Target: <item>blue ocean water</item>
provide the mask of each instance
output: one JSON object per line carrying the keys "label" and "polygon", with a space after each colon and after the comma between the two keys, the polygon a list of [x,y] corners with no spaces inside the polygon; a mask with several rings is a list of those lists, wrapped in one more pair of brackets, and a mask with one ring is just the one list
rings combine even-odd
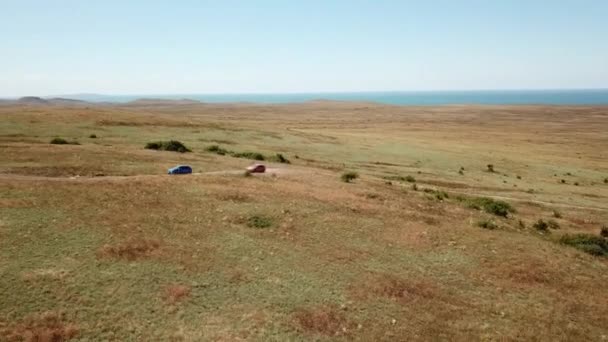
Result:
{"label": "blue ocean water", "polygon": [[212,103],[228,103],[243,102],[276,104],[277,103],[296,103],[317,100],[360,101],[399,105],[438,105],[461,104],[495,104],[499,105],[518,104],[588,105],[608,105],[608,89],[593,89],[591,90],[503,90],[481,91],[428,91],[406,92],[347,92],[325,93],[300,93],[220,94],[174,94],[170,95],[154,94],[128,95],[100,95],[92,94],[72,95],[67,97],[89,101],[127,102],[144,98],[167,99],[189,99]]}

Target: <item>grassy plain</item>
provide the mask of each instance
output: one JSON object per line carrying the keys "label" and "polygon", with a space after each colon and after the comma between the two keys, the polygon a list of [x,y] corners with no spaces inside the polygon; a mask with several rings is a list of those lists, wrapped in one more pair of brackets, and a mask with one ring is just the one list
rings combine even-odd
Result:
{"label": "grassy plain", "polygon": [[[320,101],[286,105],[142,103],[117,106],[0,106],[0,340],[133,340],[218,341],[253,340],[608,340],[608,258],[589,254],[558,242],[563,234],[584,233],[597,235],[608,220],[608,107],[524,106],[471,106],[407,107]],[[212,144],[236,152],[282,153],[292,164],[268,163],[274,170],[266,176],[245,177],[239,172],[254,161],[207,152]],[[505,218],[467,206],[483,195],[508,202],[516,210]],[[145,150],[146,142],[179,140],[194,152],[185,153]],[[178,164],[190,164],[198,175],[168,176],[165,169]],[[539,219],[555,221],[560,228],[540,231],[533,226]],[[339,179],[343,172],[356,171],[360,177],[347,184]],[[56,136],[80,145],[49,145]]]}

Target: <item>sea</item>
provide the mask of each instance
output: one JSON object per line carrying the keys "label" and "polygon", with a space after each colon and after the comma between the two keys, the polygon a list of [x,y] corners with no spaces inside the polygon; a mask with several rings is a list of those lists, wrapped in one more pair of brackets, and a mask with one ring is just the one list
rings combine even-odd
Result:
{"label": "sea", "polygon": [[259,103],[272,104],[297,103],[320,100],[371,102],[396,105],[460,105],[469,104],[492,105],[530,105],[534,104],[559,105],[608,105],[608,89],[591,89],[589,90],[495,90],[473,91],[401,91],[379,92],[337,92],[315,93],[261,93],[231,94],[149,94],[127,95],[107,95],[89,94],[65,95],[61,97],[97,102],[119,102],[123,103],[145,98],[164,99],[170,100],[187,99],[211,103]]}

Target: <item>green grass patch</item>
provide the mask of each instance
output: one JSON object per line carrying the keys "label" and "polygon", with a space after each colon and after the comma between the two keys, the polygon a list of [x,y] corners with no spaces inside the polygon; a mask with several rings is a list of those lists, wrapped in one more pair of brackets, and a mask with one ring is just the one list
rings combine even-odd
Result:
{"label": "green grass patch", "polygon": [[274,155],[269,157],[261,153],[257,152],[252,152],[248,151],[242,152],[238,152],[230,150],[223,148],[218,145],[212,145],[204,149],[208,152],[214,153],[220,155],[228,155],[237,158],[241,158],[262,161],[268,160],[273,162],[289,164],[292,163],[285,157],[280,152]]}
{"label": "green grass patch", "polygon": [[506,217],[510,214],[516,212],[514,208],[508,203],[504,201],[499,200],[495,200],[491,198],[483,197],[464,197],[460,196],[456,198],[468,207],[471,208],[484,211],[491,214],[502,217]]}
{"label": "green grass patch", "polygon": [[264,216],[259,215],[255,215],[253,216],[252,216],[248,219],[247,224],[249,227],[262,229],[263,228],[267,228],[272,226],[273,222],[271,218]]}
{"label": "green grass patch", "polygon": [[168,151],[181,152],[179,153],[191,152],[191,150],[187,148],[184,144],[178,141],[174,140],[164,141],[150,142],[145,145],[146,149]]}
{"label": "green grass patch", "polygon": [[560,243],[574,247],[589,254],[597,256],[608,256],[608,240],[600,236],[596,236],[591,234],[578,233],[580,234],[569,234],[563,235],[560,239]]}

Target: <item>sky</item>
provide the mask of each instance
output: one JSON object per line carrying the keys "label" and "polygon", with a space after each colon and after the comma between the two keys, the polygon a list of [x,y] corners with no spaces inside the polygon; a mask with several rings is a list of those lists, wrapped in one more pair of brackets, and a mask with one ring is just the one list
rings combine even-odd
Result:
{"label": "sky", "polygon": [[218,1],[92,0],[66,1],[0,0],[0,97],[32,95],[40,96],[83,93],[131,94],[263,93],[376,91],[608,88],[608,0],[430,0],[370,1],[347,0]]}

